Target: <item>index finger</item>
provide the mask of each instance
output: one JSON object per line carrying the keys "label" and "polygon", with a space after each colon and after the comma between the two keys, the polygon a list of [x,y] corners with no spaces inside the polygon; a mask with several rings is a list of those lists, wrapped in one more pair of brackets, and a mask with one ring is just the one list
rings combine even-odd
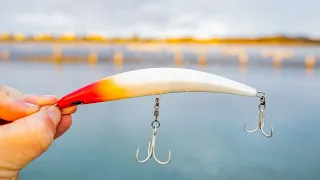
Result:
{"label": "index finger", "polygon": [[[39,106],[52,105],[56,104],[59,100],[59,98],[53,95],[43,95],[29,94],[25,94],[22,99],[26,102],[34,104]],[[68,114],[72,114],[76,112],[77,110],[77,106],[72,106],[67,108],[61,109],[62,113],[63,114],[67,115]]]}
{"label": "index finger", "polygon": [[59,98],[53,95],[45,95],[29,94],[25,94],[21,96],[21,100],[23,100],[25,102],[33,104],[40,106],[52,105],[56,104],[59,100]]}
{"label": "index finger", "polygon": [[39,106],[33,104],[27,103],[19,99],[11,97],[5,94],[1,93],[0,94],[0,119],[3,119],[9,121],[13,121],[20,118],[27,116],[38,111],[39,110]]}

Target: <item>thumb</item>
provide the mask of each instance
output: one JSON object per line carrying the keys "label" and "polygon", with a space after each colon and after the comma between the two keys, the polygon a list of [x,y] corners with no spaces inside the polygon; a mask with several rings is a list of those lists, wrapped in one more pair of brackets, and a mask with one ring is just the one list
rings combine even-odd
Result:
{"label": "thumb", "polygon": [[39,111],[33,114],[15,121],[9,124],[0,127],[0,164],[7,164],[9,169],[13,169],[20,170],[48,149],[52,142],[54,138],[56,132],[56,128],[60,121],[61,117],[61,113],[60,109],[56,106],[42,106]]}

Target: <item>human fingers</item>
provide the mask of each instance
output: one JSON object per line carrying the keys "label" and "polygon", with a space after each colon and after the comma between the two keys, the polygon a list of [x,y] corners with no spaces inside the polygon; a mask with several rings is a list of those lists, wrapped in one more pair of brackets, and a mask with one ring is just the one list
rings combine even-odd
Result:
{"label": "human fingers", "polygon": [[0,119],[11,121],[15,120],[33,113],[38,111],[39,107],[38,106],[31,103],[26,102],[21,99],[22,95],[22,93],[16,89],[6,85],[0,84]]}
{"label": "human fingers", "polygon": [[14,88],[4,84],[0,84],[0,92],[4,92],[8,95],[13,97],[17,97],[22,95],[22,92]]}
{"label": "human fingers", "polygon": [[56,104],[59,100],[59,98],[53,95],[45,95],[29,94],[23,94],[21,97],[22,100],[26,102],[40,106],[51,105]]}
{"label": "human fingers", "polygon": [[[69,115],[75,112],[77,107],[76,106],[74,107],[67,108],[62,110],[62,116],[60,122],[57,127],[56,130],[55,139],[60,137],[62,135],[69,129],[72,124],[72,117],[73,116]],[[0,125],[4,125],[12,122],[0,119]]]}
{"label": "human fingers", "polygon": [[[52,95],[45,95],[29,94],[26,94],[22,95],[22,100],[26,102],[34,104],[40,106],[51,105],[56,104],[59,100],[60,99],[56,96]],[[77,110],[77,106],[73,106],[71,107],[65,108],[61,110],[62,112],[62,114],[72,114],[76,112]]]}
{"label": "human fingers", "polygon": [[62,115],[61,120],[58,125],[56,129],[56,132],[54,138],[55,139],[59,138],[61,136],[71,127],[72,123],[72,116],[70,115]]}
{"label": "human fingers", "polygon": [[39,110],[39,106],[25,102],[21,100],[10,96],[5,93],[0,92],[0,119],[6,120],[9,121],[13,121],[20,118],[27,116],[38,111]]}
{"label": "human fingers", "polygon": [[68,115],[75,113],[77,110],[77,106],[73,106],[71,107],[65,108],[61,110],[63,115],[67,115],[70,114]]}
{"label": "human fingers", "polygon": [[0,165],[2,162],[2,165],[6,164],[10,165],[10,168],[19,170],[23,168],[32,161],[39,156],[48,149],[52,142],[54,138],[57,131],[57,127],[60,122],[61,118],[61,113],[60,109],[56,106],[43,106],[39,111],[31,115],[22,118],[9,124],[0,127]]}

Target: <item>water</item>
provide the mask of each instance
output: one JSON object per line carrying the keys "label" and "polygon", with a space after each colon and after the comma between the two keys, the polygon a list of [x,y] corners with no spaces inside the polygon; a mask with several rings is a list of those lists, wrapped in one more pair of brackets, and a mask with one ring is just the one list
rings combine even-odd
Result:
{"label": "water", "polygon": [[[267,93],[266,124],[265,128],[268,134],[272,125],[275,129],[274,136],[268,140],[259,131],[253,134],[246,134],[243,130],[244,119],[248,120],[248,129],[254,129],[257,124],[258,116],[257,99],[237,96],[219,94],[197,93],[167,94],[163,96],[160,102],[160,117],[161,126],[158,132],[156,153],[159,160],[166,160],[169,148],[172,153],[172,162],[167,165],[158,165],[152,158],[146,164],[140,164],[135,161],[136,148],[140,147],[140,159],[146,157],[148,142],[153,134],[150,124],[153,119],[153,97],[145,97],[81,106],[73,117],[74,119],[71,129],[63,136],[54,142],[50,149],[24,169],[21,173],[21,179],[69,180],[73,179],[82,180],[88,179],[92,180],[111,179],[123,180],[132,179],[176,180],[227,179],[257,179],[261,180],[306,179],[311,180],[320,179],[320,158],[319,121],[320,113],[318,102],[320,98],[320,78],[318,70],[311,76],[305,74],[304,68],[286,68],[279,73],[270,68],[248,68],[246,73],[241,73],[236,66],[207,66],[204,70],[195,65],[189,64],[184,67],[201,70],[223,76],[257,88]],[[86,64],[64,64],[60,67],[47,63],[33,63],[20,61],[16,59],[8,63],[0,62],[1,82],[14,87],[26,93],[53,94],[62,96],[76,89],[103,77],[117,73],[130,70],[158,66],[152,63],[144,64],[125,64],[122,70],[117,70],[111,63],[101,62],[94,69]]]}

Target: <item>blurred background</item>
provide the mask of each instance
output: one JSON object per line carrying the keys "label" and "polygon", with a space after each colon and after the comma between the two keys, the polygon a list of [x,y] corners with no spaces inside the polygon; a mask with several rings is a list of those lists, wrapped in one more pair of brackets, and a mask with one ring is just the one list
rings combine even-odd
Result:
{"label": "blurred background", "polygon": [[16,88],[26,93],[54,94],[60,97],[98,79],[121,72],[143,68],[160,67],[180,67],[204,71],[225,77],[256,88],[267,93],[266,123],[265,132],[270,133],[270,127],[274,126],[274,136],[268,140],[258,131],[253,134],[246,134],[243,130],[244,119],[248,119],[248,129],[254,129],[258,122],[258,99],[218,94],[196,93],[167,94],[162,96],[159,120],[162,124],[158,131],[156,153],[159,160],[166,161],[168,149],[172,151],[172,161],[167,165],[159,165],[152,159],[143,164],[137,163],[135,157],[136,149],[140,146],[140,159],[147,156],[148,142],[152,136],[153,107],[154,103],[152,96],[81,106],[75,115],[72,127],[64,136],[55,141],[50,149],[21,172],[21,179],[71,180],[132,179],[177,180],[238,179],[281,180],[320,179],[320,142],[318,137],[320,122],[320,108],[318,104],[320,97],[320,24],[316,22],[320,16],[320,1],[314,0],[297,1],[293,0],[266,0],[262,1],[250,0],[192,0],[188,1],[174,0],[120,0],[116,1],[104,0],[50,0],[6,1],[2,0],[0,8],[0,82]]}

